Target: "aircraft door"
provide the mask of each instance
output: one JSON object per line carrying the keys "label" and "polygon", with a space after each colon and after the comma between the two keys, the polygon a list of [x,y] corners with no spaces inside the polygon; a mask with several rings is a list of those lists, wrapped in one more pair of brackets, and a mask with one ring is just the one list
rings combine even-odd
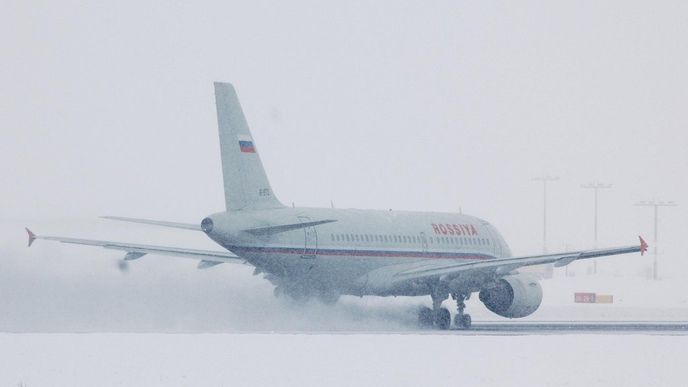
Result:
{"label": "aircraft door", "polygon": [[[318,238],[316,228],[312,226],[303,228],[304,236],[304,250],[302,254],[301,253],[301,258],[308,259],[312,259],[316,258],[318,246]],[[312,220],[308,217],[304,216],[298,216],[299,221],[302,223],[310,222]]]}
{"label": "aircraft door", "polygon": [[484,226],[487,231],[488,229],[488,234],[490,238],[490,242],[495,256],[498,258],[502,256],[502,246],[497,234],[495,230],[489,224],[485,224]]}
{"label": "aircraft door", "polygon": [[423,254],[424,253],[426,253],[428,248],[428,243],[427,238],[425,232],[421,232],[420,235],[421,245]]}

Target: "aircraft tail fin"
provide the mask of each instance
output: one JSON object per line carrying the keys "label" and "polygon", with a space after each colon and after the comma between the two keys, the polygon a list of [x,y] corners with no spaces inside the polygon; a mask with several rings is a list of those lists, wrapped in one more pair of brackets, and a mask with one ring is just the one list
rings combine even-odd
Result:
{"label": "aircraft tail fin", "polygon": [[234,88],[230,83],[214,82],[220,143],[226,207],[227,211],[278,208],[283,207],[282,203],[274,196],[261,161]]}

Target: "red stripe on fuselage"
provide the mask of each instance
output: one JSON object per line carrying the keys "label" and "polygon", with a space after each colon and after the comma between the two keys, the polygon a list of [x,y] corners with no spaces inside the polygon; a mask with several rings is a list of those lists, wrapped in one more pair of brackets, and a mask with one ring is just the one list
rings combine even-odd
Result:
{"label": "red stripe on fuselage", "polygon": [[293,248],[247,247],[231,246],[230,250],[235,250],[260,253],[285,254],[310,254],[328,256],[346,256],[369,257],[419,258],[426,259],[453,259],[476,260],[487,260],[496,258],[486,254],[447,252],[423,252],[411,251],[407,252],[399,251],[377,251],[369,250],[355,251],[349,250],[317,249]]}

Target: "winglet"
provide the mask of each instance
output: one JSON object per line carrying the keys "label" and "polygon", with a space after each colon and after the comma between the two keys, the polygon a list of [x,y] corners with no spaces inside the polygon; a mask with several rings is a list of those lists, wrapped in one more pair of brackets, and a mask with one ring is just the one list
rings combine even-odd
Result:
{"label": "winglet", "polygon": [[648,249],[648,245],[644,239],[640,236],[639,235],[640,245],[640,249],[641,255],[645,255],[644,254]]}
{"label": "winglet", "polygon": [[32,231],[25,227],[26,232],[27,230],[28,236],[28,246],[29,248],[32,244],[37,238],[37,237]]}

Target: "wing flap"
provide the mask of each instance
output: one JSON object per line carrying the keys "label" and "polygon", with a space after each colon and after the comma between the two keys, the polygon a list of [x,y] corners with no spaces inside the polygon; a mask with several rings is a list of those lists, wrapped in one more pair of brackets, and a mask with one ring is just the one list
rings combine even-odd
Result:
{"label": "wing flap", "polygon": [[329,219],[316,221],[288,224],[255,228],[243,230],[245,232],[258,236],[268,235],[272,235],[288,231],[310,227],[328,223],[336,222],[338,220]]}

